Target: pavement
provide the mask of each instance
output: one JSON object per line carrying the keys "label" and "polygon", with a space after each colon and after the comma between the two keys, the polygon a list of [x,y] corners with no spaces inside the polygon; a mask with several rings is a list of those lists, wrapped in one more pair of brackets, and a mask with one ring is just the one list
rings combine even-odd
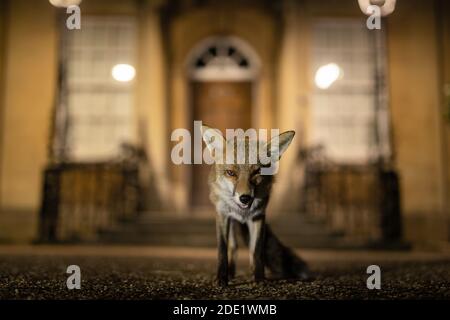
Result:
{"label": "pavement", "polygon": [[[158,247],[140,246],[41,246],[0,246],[0,299],[189,299],[450,299],[450,253],[377,251],[352,251],[296,250],[308,262],[316,275],[316,280],[309,282],[270,279],[258,284],[252,283],[248,268],[248,251],[240,251],[239,256],[237,277],[231,281],[227,288],[216,287],[213,282],[216,265],[216,250],[209,248]],[[66,284],[67,277],[66,270],[69,265],[78,265],[81,269],[81,290],[68,290]],[[368,290],[366,283],[369,276],[366,272],[368,265],[377,264],[381,270],[381,289]]]}

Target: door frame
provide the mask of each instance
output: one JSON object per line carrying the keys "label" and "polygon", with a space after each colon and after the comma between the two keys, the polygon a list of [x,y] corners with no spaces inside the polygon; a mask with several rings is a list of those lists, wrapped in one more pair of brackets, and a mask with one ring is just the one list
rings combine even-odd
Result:
{"label": "door frame", "polygon": [[[185,83],[187,102],[187,109],[186,114],[191,124],[196,120],[202,119],[194,119],[194,97],[192,88],[194,82],[226,81],[231,82],[250,82],[251,86],[250,121],[250,125],[254,128],[258,127],[258,120],[256,116],[260,108],[259,91],[260,85],[261,61],[255,50],[245,41],[235,36],[212,36],[202,40],[193,47],[187,56],[185,65],[186,69],[186,74]],[[255,67],[249,76],[232,78],[224,78],[206,79],[196,77],[192,70],[194,60],[203,50],[219,39],[224,39],[239,48],[254,65]],[[190,187],[193,185],[193,169],[192,165],[186,173],[186,186],[188,186],[188,199],[187,208],[190,216],[202,217],[207,217],[211,212],[208,210],[203,210],[194,206],[192,200],[192,191]]]}

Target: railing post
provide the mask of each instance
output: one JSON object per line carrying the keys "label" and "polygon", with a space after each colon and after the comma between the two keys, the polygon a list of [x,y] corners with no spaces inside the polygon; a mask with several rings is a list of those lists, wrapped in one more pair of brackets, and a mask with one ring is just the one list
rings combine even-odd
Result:
{"label": "railing post", "polygon": [[400,240],[402,235],[400,195],[399,178],[397,173],[392,170],[380,170],[379,176],[380,186],[380,198],[379,200],[381,219],[380,219],[382,239],[385,242]]}
{"label": "railing post", "polygon": [[39,241],[44,242],[52,242],[57,240],[57,225],[59,212],[60,194],[60,168],[56,166],[49,166],[44,170],[43,185],[43,190],[42,201],[40,211]]}

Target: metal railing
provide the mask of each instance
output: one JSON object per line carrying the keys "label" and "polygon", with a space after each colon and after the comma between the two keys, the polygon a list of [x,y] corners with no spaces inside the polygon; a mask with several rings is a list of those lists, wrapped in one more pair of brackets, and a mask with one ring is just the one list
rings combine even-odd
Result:
{"label": "metal railing", "polygon": [[320,148],[315,148],[300,155],[304,164],[304,179],[302,191],[302,211],[323,222],[332,233],[368,243],[393,242],[400,240],[401,236],[400,195],[398,174],[393,170],[385,168],[381,165],[376,164],[358,165],[340,165],[332,163],[320,156]]}
{"label": "metal railing", "polygon": [[137,213],[139,192],[138,173],[138,166],[134,164],[123,162],[115,163],[65,163],[50,165],[44,170],[42,202],[40,211],[39,242],[66,242],[90,240],[95,240],[100,231],[113,228],[118,222],[134,218]]}

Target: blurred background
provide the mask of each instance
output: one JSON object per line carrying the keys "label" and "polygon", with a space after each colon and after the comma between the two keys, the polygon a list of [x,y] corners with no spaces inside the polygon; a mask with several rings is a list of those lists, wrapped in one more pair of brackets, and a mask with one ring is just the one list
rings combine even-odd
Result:
{"label": "blurred background", "polygon": [[[450,189],[450,2],[442,0],[398,0],[394,13],[381,19],[381,29],[369,30],[357,0],[216,1],[212,0],[113,0],[53,1],[0,0],[0,243],[94,243],[215,246],[214,208],[209,204],[205,165],[174,165],[171,160],[171,132],[179,127],[193,131],[193,121],[198,119],[216,128],[276,128],[296,131],[297,135],[282,161],[268,213],[269,220],[286,243],[301,248],[395,248],[449,249],[450,237],[449,203]],[[68,30],[66,23],[73,13],[67,13],[65,6],[76,3],[81,8],[81,29]]]}

